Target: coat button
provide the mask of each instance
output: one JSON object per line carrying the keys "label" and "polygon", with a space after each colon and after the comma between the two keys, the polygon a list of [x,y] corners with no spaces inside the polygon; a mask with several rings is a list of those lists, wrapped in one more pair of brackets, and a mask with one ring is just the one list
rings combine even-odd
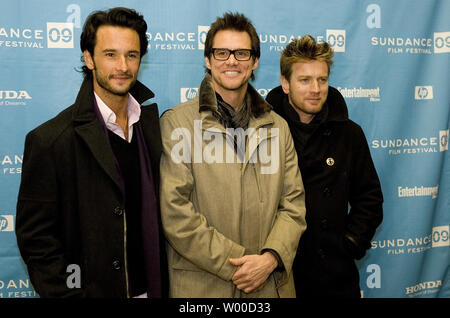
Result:
{"label": "coat button", "polygon": [[331,195],[331,191],[327,186],[323,191],[324,196],[326,197],[330,197]]}
{"label": "coat button", "polygon": [[321,249],[320,248],[317,252],[317,253],[321,259],[324,259],[326,257],[324,251]]}
{"label": "coat button", "polygon": [[323,219],[322,218],[321,223],[320,225],[322,229],[327,229],[328,227],[327,219]]}
{"label": "coat button", "polygon": [[118,270],[121,268],[120,263],[118,260],[116,260],[112,262],[112,265],[113,269]]}
{"label": "coat button", "polygon": [[123,215],[124,211],[124,209],[123,208],[118,206],[118,208],[117,206],[114,210],[114,214],[118,216],[119,216]]}
{"label": "coat button", "polygon": [[330,136],[331,134],[331,130],[330,129],[326,129],[323,133],[324,136]]}

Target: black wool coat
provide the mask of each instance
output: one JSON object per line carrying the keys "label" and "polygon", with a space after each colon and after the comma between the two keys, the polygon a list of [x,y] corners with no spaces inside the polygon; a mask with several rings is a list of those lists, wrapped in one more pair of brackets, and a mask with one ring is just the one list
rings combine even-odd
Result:
{"label": "black wool coat", "polygon": [[[22,175],[17,207],[16,230],[18,245],[34,288],[41,297],[127,297],[126,246],[126,226],[124,208],[124,198],[121,190],[119,174],[114,161],[114,156],[103,127],[99,121],[94,110],[93,81],[85,78],[74,104],[53,118],[32,131],[26,136]],[[157,104],[141,107],[141,124],[145,141],[149,151],[155,191],[159,191],[159,162],[162,149]],[[138,81],[130,92],[140,104],[154,96],[152,92]],[[68,278],[75,282],[74,276],[68,276],[76,271],[69,264],[79,265],[81,277],[81,288],[68,288],[67,282]],[[162,273],[153,273],[167,278],[167,268],[162,237],[161,237],[160,258]],[[167,282],[164,286],[167,294]]]}
{"label": "black wool coat", "polygon": [[382,220],[382,207],[383,197],[378,176],[373,163],[365,136],[360,126],[349,119],[346,103],[339,91],[330,86],[325,106],[328,112],[306,142],[300,142],[302,131],[299,127],[299,118],[286,100],[287,96],[279,85],[268,94],[267,100],[288,123],[293,136],[306,195],[306,214],[307,230],[301,238],[293,269],[297,295],[299,297],[360,297],[359,274],[354,260],[362,258],[371,246],[370,242]]}

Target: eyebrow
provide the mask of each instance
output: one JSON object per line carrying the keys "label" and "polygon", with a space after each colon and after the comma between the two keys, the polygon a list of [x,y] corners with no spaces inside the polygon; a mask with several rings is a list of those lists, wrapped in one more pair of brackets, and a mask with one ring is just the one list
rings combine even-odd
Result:
{"label": "eyebrow", "polygon": [[[105,49],[101,52],[105,53],[110,52],[118,52],[118,50],[116,49]],[[136,53],[140,54],[140,51],[138,50],[129,50],[131,51],[127,51],[127,53]]]}
{"label": "eyebrow", "polygon": [[[301,74],[296,77],[298,78],[302,77],[309,78],[316,78],[316,76],[306,75],[301,75]],[[321,76],[317,76],[317,78],[329,78],[329,76],[327,75],[319,75]]]}

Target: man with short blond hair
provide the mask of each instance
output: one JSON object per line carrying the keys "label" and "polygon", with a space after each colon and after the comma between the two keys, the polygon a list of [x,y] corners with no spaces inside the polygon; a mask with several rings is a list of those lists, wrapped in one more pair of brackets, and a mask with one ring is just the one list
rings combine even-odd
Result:
{"label": "man with short blond hair", "polygon": [[281,85],[273,89],[267,96],[267,101],[273,106],[275,111],[288,122],[299,159],[299,165],[305,187],[306,197],[306,217],[308,228],[301,238],[293,268],[297,297],[360,297],[359,276],[354,259],[361,259],[370,247],[370,242],[382,218],[382,205],[383,199],[380,183],[370,153],[367,142],[361,127],[349,119],[346,104],[341,94],[334,88],[328,85],[328,81],[334,53],[328,42],[317,43],[312,36],[307,35],[299,39],[294,40],[285,48],[280,59]]}

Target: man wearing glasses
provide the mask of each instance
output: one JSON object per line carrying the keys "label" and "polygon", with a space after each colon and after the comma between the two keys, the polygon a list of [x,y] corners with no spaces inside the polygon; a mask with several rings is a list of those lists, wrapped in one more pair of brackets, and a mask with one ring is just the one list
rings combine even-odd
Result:
{"label": "man wearing glasses", "polygon": [[291,269],[299,239],[306,228],[305,215],[304,192],[293,142],[286,122],[279,117],[248,82],[258,66],[260,51],[259,39],[255,29],[244,15],[227,13],[212,24],[206,38],[204,55],[207,70],[196,98],[168,110],[161,118],[161,129],[163,142],[163,154],[161,160],[161,209],[163,226],[167,239],[171,297],[262,297],[267,298],[296,297]]}

